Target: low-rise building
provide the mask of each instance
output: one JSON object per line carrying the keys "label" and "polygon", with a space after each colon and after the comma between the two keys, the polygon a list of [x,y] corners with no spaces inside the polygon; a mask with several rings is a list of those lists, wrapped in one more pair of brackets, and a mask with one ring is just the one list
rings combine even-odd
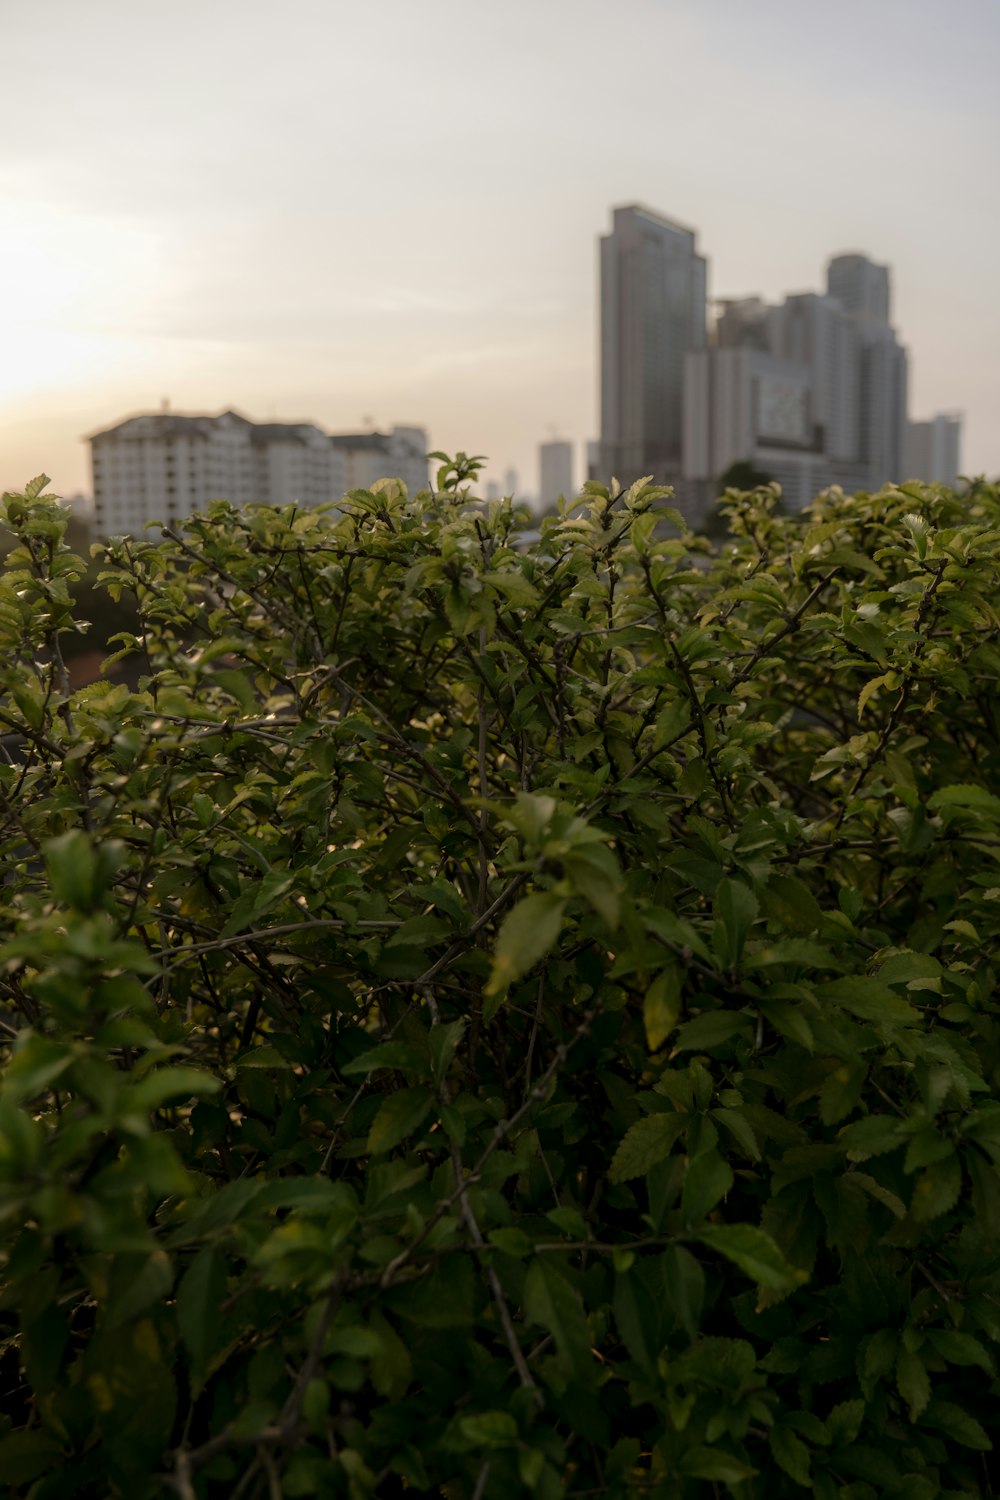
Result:
{"label": "low-rise building", "polygon": [[369,487],[377,478],[401,478],[412,492],[428,486],[427,435],[421,428],[397,427],[388,434],[330,435],[313,423],[255,423],[231,409],[216,416],[178,414],[166,411],[130,417],[90,437],[94,501],[93,526],[97,536],[140,533],[151,521],[171,525],[202,509],[213,499],[225,499],[238,506],[254,503],[315,505],[340,499],[349,489]]}

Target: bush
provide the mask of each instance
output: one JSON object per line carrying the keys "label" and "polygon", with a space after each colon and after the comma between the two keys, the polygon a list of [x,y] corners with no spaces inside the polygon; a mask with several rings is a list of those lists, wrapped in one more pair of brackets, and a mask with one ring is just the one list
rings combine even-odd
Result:
{"label": "bush", "polygon": [[118,644],[147,664],[138,690],[104,681],[70,693],[61,652],[83,564],[61,546],[65,519],[38,481],[4,503],[18,546],[0,586],[3,1084],[0,1105],[0,1468],[12,1497],[446,1496],[779,1497],[811,1489],[820,1500],[991,1494],[1000,1324],[1000,1047],[995,962],[1000,933],[999,491],[906,487],[850,498],[831,490],[804,519],[777,519],[772,490],[734,500],[726,545],[674,534],[657,488],[587,492],[524,547],[509,503],[465,504],[461,459],[416,499],[390,481],[325,512],[215,506],[163,540],[109,543],[101,586],[138,599],[141,628]]}

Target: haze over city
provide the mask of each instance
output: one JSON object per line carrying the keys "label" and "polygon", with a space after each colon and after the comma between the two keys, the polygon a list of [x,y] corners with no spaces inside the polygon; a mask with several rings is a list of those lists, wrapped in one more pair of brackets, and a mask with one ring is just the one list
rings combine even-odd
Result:
{"label": "haze over city", "polygon": [[38,0],[3,15],[5,118],[0,155],[0,486],[14,487],[43,467],[63,493],[90,489],[84,433],[168,399],[177,411],[238,409],[258,419],[307,419],[341,431],[400,422],[424,425],[436,447],[483,452],[498,479],[511,465],[534,488],[536,444],[554,431],[578,444],[597,436],[596,245],[613,203],[642,201],[696,228],[713,298],[817,288],[829,255],[859,249],[893,268],[893,319],[910,353],[910,415],[955,408],[964,413],[963,470],[1000,472],[997,359],[1000,211],[993,185],[1000,116],[994,78],[1000,49],[1000,11],[988,0],[846,0],[835,8],[767,0],[751,8],[737,0],[508,3],[501,10],[438,0],[367,5],[295,0],[278,10],[257,0],[179,1],[167,10],[131,0]]}

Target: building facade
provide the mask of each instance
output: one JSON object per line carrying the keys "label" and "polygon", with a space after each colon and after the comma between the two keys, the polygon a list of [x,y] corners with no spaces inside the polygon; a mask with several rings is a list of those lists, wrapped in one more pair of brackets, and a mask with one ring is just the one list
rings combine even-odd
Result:
{"label": "building facade", "polygon": [[575,496],[573,465],[573,446],[570,441],[554,440],[539,444],[539,507],[545,509],[555,504],[562,497],[572,500]]}
{"label": "building facade", "polygon": [[925,421],[908,422],[905,456],[905,474],[907,478],[953,486],[961,475],[960,449],[962,417],[957,413],[941,413]]}
{"label": "building facade", "polygon": [[399,477],[413,490],[427,487],[427,436],[420,428],[394,428],[391,433],[338,438],[309,423],[255,423],[233,410],[214,416],[162,413],[136,415],[90,437],[94,501],[93,524],[96,535],[134,534],[153,521],[172,526],[219,497],[239,506],[255,503],[316,505],[341,498],[351,488],[368,487],[378,477]]}
{"label": "building facade", "polygon": [[702,505],[708,504],[728,466],[746,460],[781,483],[786,502],[796,509],[808,504],[820,489],[836,483],[849,490],[874,490],[904,477],[908,370],[906,353],[889,322],[890,290],[888,269],[854,253],[833,258],[828,264],[826,292],[796,293],[772,307],[755,297],[724,301],[716,322],[711,347],[688,355],[686,370],[684,475],[698,487]]}
{"label": "building facade", "polygon": [[697,252],[695,232],[636,205],[614,208],[612,232],[600,239],[601,478],[615,476],[625,484],[645,475],[676,484],[683,474],[684,378],[686,354],[706,346],[706,260]]}

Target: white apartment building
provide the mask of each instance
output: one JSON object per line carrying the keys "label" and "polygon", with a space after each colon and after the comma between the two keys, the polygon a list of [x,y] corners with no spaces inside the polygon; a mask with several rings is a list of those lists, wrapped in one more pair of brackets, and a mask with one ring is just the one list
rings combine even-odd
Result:
{"label": "white apartment building", "polygon": [[[152,522],[173,525],[219,497],[239,506],[254,503],[316,505],[341,498],[351,488],[368,487],[378,477],[401,477],[411,490],[427,487],[427,436],[420,428],[396,428],[389,434],[363,434],[361,439],[331,437],[313,423],[255,423],[231,410],[217,416],[176,414],[166,411],[132,417],[90,437],[94,500],[93,522],[96,535],[135,534]],[[357,458],[359,440],[366,455],[364,462]]]}
{"label": "white apartment building", "polygon": [[961,474],[960,452],[962,419],[960,413],[942,413],[924,421],[915,421],[907,423],[907,437],[905,455],[905,474],[907,478],[953,486]]}
{"label": "white apartment building", "polygon": [[328,439],[345,466],[344,488],[337,495],[357,488],[365,489],[381,478],[397,478],[402,480],[411,495],[428,488],[429,481],[427,432],[422,428],[395,426],[387,433],[371,432],[352,434],[335,434]]}
{"label": "white apartment building", "polygon": [[539,445],[539,505],[544,509],[554,504],[561,497],[571,499],[575,497],[573,470],[573,446],[571,442],[562,440],[552,440]]}

